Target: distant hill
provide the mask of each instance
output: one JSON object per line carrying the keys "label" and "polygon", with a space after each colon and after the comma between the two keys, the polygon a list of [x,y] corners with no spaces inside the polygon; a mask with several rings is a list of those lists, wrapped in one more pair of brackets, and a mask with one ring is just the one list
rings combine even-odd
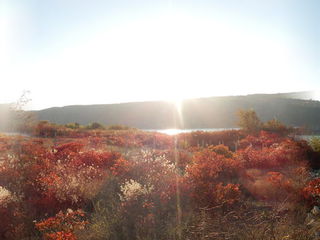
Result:
{"label": "distant hill", "polygon": [[117,124],[121,124],[143,129],[160,129],[180,127],[181,128],[228,128],[237,126],[237,119],[236,112],[240,109],[254,109],[263,121],[269,120],[275,118],[291,126],[305,126],[316,130],[320,130],[320,102],[312,100],[308,92],[300,92],[296,93],[266,94],[258,94],[243,96],[237,96],[215,97],[192,99],[183,101],[179,112],[174,103],[162,101],[110,104],[92,105],[80,105],[50,108],[34,112],[37,116],[39,120],[47,120],[54,123],[63,124],[73,122],[77,122],[81,124],[87,124],[93,122],[99,122],[106,125]]}

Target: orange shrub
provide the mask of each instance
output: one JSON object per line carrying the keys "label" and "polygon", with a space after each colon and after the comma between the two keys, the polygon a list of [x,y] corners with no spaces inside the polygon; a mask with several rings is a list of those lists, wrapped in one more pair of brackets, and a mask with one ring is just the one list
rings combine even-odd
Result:
{"label": "orange shrub", "polygon": [[[227,203],[231,203],[235,202],[234,197],[240,195],[239,185],[234,185],[231,183],[237,180],[241,166],[234,159],[225,157],[225,153],[223,150],[222,154],[218,154],[212,150],[212,146],[194,154],[193,159],[193,164],[187,168],[186,181],[190,184],[192,191],[192,196],[195,201],[201,205],[207,206],[208,205],[212,206],[223,202]],[[226,186],[223,185],[224,182]]]}
{"label": "orange shrub", "polygon": [[305,198],[313,203],[319,203],[320,199],[320,178],[316,178],[308,182],[304,189],[303,190],[303,194]]}
{"label": "orange shrub", "polygon": [[36,222],[35,225],[36,229],[41,232],[46,240],[77,240],[76,236],[74,235],[74,231],[78,229],[83,229],[88,222],[85,219],[85,215],[83,211],[79,210],[73,211],[69,208],[65,214],[61,211],[53,217],[48,218],[39,222]]}

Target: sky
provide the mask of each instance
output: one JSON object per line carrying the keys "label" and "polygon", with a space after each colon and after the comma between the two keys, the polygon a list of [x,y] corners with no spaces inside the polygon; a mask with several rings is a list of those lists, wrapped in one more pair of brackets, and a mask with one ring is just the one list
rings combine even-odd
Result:
{"label": "sky", "polygon": [[0,80],[2,84],[0,88],[0,103],[16,102],[24,91],[29,91],[30,102],[27,109],[41,109],[50,107],[80,104],[98,104],[155,100],[179,101],[186,98],[231,95],[244,95],[254,93],[271,93],[314,90],[319,89],[320,63],[320,1],[314,0],[164,0],[103,0],[0,0]]}

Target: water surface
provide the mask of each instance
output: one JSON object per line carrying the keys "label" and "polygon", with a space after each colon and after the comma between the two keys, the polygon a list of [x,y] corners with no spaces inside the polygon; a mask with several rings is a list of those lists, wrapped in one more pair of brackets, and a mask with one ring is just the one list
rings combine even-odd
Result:
{"label": "water surface", "polygon": [[144,129],[144,131],[157,132],[158,132],[170,135],[174,135],[182,133],[188,133],[198,131],[215,132],[219,131],[232,130],[239,130],[239,128],[204,128],[186,129],[180,129],[173,128],[169,129]]}

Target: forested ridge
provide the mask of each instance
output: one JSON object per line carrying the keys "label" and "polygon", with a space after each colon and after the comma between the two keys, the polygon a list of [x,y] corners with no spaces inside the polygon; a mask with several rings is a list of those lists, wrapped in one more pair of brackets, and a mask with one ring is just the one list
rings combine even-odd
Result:
{"label": "forested ridge", "polygon": [[46,120],[60,124],[65,124],[71,122],[78,122],[81,124],[86,124],[96,121],[106,125],[117,124],[127,125],[143,129],[160,129],[180,127],[181,128],[225,128],[237,126],[237,119],[236,112],[240,109],[254,109],[263,121],[275,118],[288,125],[295,126],[305,126],[314,129],[320,129],[320,102],[311,100],[295,99],[291,97],[301,97],[301,95],[295,94],[254,94],[256,95],[238,96],[216,97],[193,99],[183,101],[181,105],[181,115],[179,115],[175,103],[161,101],[112,104],[72,106],[45,109],[35,112],[40,120]]}
{"label": "forested ridge", "polygon": [[[254,109],[263,122],[269,119],[276,119],[287,125],[294,126],[303,126],[315,130],[320,130],[320,101],[304,99],[296,99],[307,95],[302,93],[288,93],[286,94],[259,94],[243,96],[212,97],[208,98],[189,99],[182,102],[180,108],[180,114],[175,103],[163,101],[125,103],[113,104],[85,105],[76,105],[61,107],[55,107],[31,112],[37,120],[45,120],[59,124],[65,124],[73,122],[77,122],[80,124],[88,124],[92,122],[98,122],[106,125],[121,124],[143,129],[189,128],[228,128],[237,126],[237,119],[236,112],[242,109]],[[8,109],[3,104],[0,108],[1,115],[5,116],[0,124],[1,128],[5,129],[10,121],[10,117],[8,113]]]}

